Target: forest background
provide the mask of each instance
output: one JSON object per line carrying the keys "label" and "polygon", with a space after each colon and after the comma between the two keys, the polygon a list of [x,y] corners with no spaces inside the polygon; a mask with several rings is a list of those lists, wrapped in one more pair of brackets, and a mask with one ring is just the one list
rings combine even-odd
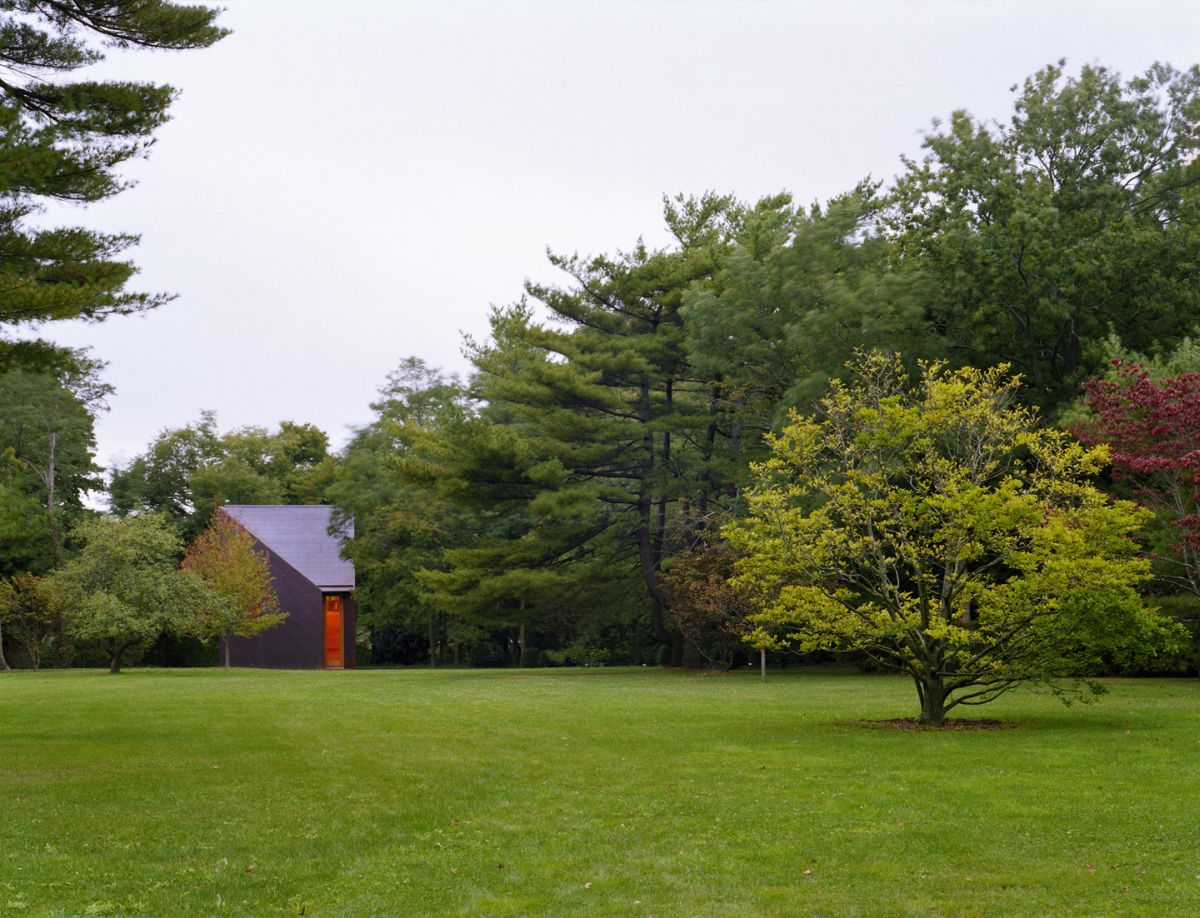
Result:
{"label": "forest background", "polygon": [[[159,511],[175,528],[180,548],[198,536],[221,503],[332,503],[358,527],[347,554],[357,563],[363,650],[376,663],[733,665],[746,659],[747,608],[726,583],[735,557],[719,533],[741,514],[751,465],[765,456],[764,438],[796,411],[805,413],[857,355],[872,350],[984,369],[1005,363],[1024,380],[1020,398],[1045,420],[1117,446],[1118,467],[1104,485],[1158,504],[1144,543],[1158,570],[1147,597],[1195,629],[1197,600],[1191,559],[1194,494],[1190,447],[1143,462],[1151,444],[1120,421],[1121,405],[1096,401],[1106,390],[1149,407],[1167,385],[1174,427],[1188,432],[1191,376],[1200,366],[1191,336],[1200,320],[1197,145],[1200,120],[1200,72],[1158,65],[1130,79],[1095,64],[1073,70],[1058,62],[1017,86],[1011,115],[993,122],[959,111],[933,129],[893,183],[868,179],[821,205],[801,206],[786,192],[747,202],[716,192],[665,198],[662,215],[670,243],[660,248],[638,240],[604,255],[550,254],[560,285],[530,282],[520,301],[491,310],[488,334],[465,339],[472,372],[464,380],[408,357],[382,384],[369,421],[338,451],[319,427],[302,420],[222,432],[211,412],[184,427],[166,429],[136,457],[106,472],[96,465],[94,424],[111,391],[93,354],[24,338],[6,342],[0,379],[0,570],[17,598],[6,638],[19,662],[89,662],[89,647],[76,645],[36,601],[37,581],[64,565],[80,547],[71,536],[91,514],[84,494],[103,491],[117,517]],[[32,165],[5,188],[8,292],[3,320],[15,330],[77,316],[99,319],[163,306],[166,297],[130,291],[133,266],[120,258],[135,237],[39,226],[31,219],[43,201],[100,201],[123,189],[116,167],[144,152],[172,98],[169,88],[103,82],[60,95],[31,83],[8,88],[7,137],[13,160]],[[115,24],[96,19],[53,24],[58,43],[8,40],[7,54],[25,66],[71,70],[92,62],[84,29],[112,35]],[[170,8],[172,18],[121,24],[117,42],[180,49],[203,47],[223,37],[211,14]],[[164,635],[147,658],[164,663],[207,662],[215,651],[198,637]],[[1154,663],[1168,673],[1194,665],[1194,649]]]}

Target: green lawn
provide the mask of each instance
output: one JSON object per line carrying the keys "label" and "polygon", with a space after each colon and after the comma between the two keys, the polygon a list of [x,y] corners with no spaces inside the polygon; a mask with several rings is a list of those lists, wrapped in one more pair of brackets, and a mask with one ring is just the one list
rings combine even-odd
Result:
{"label": "green lawn", "polygon": [[0,676],[0,914],[609,915],[1200,915],[1200,682],[1115,680],[1100,704],[1069,709],[1048,697],[1023,692],[977,713],[1019,721],[1017,730],[907,733],[849,721],[914,714],[915,695],[908,681],[889,677],[786,674],[763,686],[753,677],[635,670],[252,672],[134,670],[117,677],[80,671]]}

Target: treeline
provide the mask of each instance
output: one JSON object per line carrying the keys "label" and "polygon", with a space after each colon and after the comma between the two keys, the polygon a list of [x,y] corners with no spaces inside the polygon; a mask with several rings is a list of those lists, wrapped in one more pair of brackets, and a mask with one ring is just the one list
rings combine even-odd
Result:
{"label": "treeline", "polygon": [[[529,284],[524,299],[492,313],[489,337],[466,342],[474,372],[464,384],[410,361],[382,389],[374,422],[358,433],[342,457],[329,498],[359,526],[352,548],[376,659],[491,662],[733,662],[745,613],[725,584],[732,559],[719,534],[723,522],[739,514],[751,464],[764,456],[763,433],[778,428],[791,411],[805,412],[858,350],[897,352],[911,365],[924,358],[983,368],[1006,362],[1024,379],[1020,395],[1048,423],[1069,423],[1087,379],[1104,374],[1114,350],[1152,355],[1174,349],[1200,321],[1200,167],[1195,163],[1200,73],[1159,66],[1128,82],[1097,66],[1070,76],[1057,64],[1024,81],[1006,122],[984,122],[960,111],[934,130],[891,187],[870,180],[822,206],[800,207],[785,193],[749,203],[715,193],[667,200],[663,213],[671,244],[655,249],[642,243],[600,256],[550,255],[565,279],[559,286]],[[1178,545],[1168,513],[1153,537],[1163,559]],[[1166,604],[1195,607],[1193,594]],[[1156,591],[1181,593],[1160,577]]]}
{"label": "treeline", "polygon": [[[329,502],[355,521],[357,535],[346,551],[356,564],[364,660],[405,664],[730,664],[747,658],[745,601],[728,584],[735,553],[721,538],[723,524],[744,514],[743,493],[765,441],[795,411],[806,414],[859,351],[898,353],[909,367],[934,358],[955,367],[1010,366],[1024,381],[1018,396],[1050,423],[1114,445],[1121,430],[1114,407],[1084,400],[1084,383],[1114,378],[1113,359],[1156,365],[1158,382],[1200,370],[1189,335],[1200,322],[1200,71],[1157,66],[1130,80],[1096,65],[1069,75],[1060,63],[1041,70],[1016,89],[1012,114],[999,123],[957,112],[926,136],[923,156],[905,161],[892,184],[869,180],[823,205],[802,206],[786,193],[748,203],[717,193],[670,198],[663,206],[668,245],[635,244],[605,255],[551,254],[560,285],[529,284],[520,301],[492,311],[488,336],[465,342],[473,371],[464,381],[409,358],[382,385],[370,420],[335,457],[323,433],[304,423],[219,434],[213,417],[164,434],[107,482],[114,513],[162,510],[190,540],[221,502]],[[0,574],[51,570],[71,547],[62,537],[94,477],[89,418],[97,405],[95,372],[76,361],[45,381],[39,428],[22,428],[4,399],[0,525],[8,527]],[[1188,501],[1165,501],[1145,539],[1158,567],[1153,601],[1195,625],[1196,590],[1181,572],[1194,552]],[[1192,467],[1180,458],[1168,482],[1140,478],[1139,445],[1127,437],[1106,487],[1147,499],[1182,482]],[[53,419],[55,398],[70,406],[74,433]],[[24,385],[22,371],[11,371],[0,385]],[[59,466],[47,479],[46,458],[56,448]],[[47,508],[41,523],[31,526],[34,505]]]}

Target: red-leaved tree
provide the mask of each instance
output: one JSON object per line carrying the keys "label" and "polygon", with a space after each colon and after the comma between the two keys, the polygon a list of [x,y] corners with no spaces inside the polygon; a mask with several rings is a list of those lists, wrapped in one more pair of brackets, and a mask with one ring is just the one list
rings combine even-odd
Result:
{"label": "red-leaved tree", "polygon": [[1200,373],[1187,373],[1155,380],[1142,364],[1114,361],[1115,372],[1107,379],[1093,380],[1084,384],[1090,416],[1076,426],[1073,432],[1087,443],[1106,443],[1110,447],[1114,480],[1128,484],[1137,499],[1154,513],[1173,535],[1168,556],[1162,559],[1175,569],[1164,578],[1200,597]]}

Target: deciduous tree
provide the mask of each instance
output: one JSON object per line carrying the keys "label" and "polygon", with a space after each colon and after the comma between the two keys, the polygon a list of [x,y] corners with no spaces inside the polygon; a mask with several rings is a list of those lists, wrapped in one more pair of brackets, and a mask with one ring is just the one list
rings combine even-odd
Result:
{"label": "deciduous tree", "polygon": [[[0,640],[2,646],[4,635],[19,646],[30,668],[36,671],[40,666],[44,656],[61,636],[61,620],[54,608],[43,579],[30,573],[0,580],[0,622],[4,627]],[[8,664],[0,647],[0,663],[7,669]]]}
{"label": "deciduous tree", "polygon": [[395,634],[406,633],[413,645],[426,644],[431,665],[436,665],[453,616],[429,602],[416,576],[420,569],[441,567],[443,550],[458,545],[471,528],[462,505],[439,492],[426,475],[413,473],[417,455],[446,427],[460,422],[472,414],[466,391],[457,379],[425,366],[418,358],[408,358],[388,377],[371,406],[376,417],[355,432],[337,468],[328,496],[343,519],[354,521],[355,536],[346,546],[347,556],[356,564],[358,620],[376,635]]}
{"label": "deciduous tree", "polygon": [[831,377],[840,376],[857,348],[879,346],[903,352],[909,359],[937,355],[935,337],[930,337],[924,316],[930,293],[928,279],[917,273],[888,270],[888,241],[879,231],[880,199],[876,183],[864,182],[852,191],[806,211],[791,208],[786,196],[765,199],[745,214],[735,245],[723,255],[711,280],[691,286],[686,295],[685,321],[690,361],[699,373],[712,380],[718,399],[718,426],[737,439],[743,461],[728,470],[736,477],[744,477],[746,459],[760,455],[761,434],[783,421],[789,408],[809,409]]}
{"label": "deciduous tree", "polygon": [[981,368],[1006,361],[1024,376],[1030,399],[1051,411],[1074,400],[1081,382],[1099,368],[1104,337],[1114,329],[1129,347],[1141,350],[1188,332],[1200,317],[1200,166],[1200,67],[1181,72],[1159,63],[1129,81],[1102,66],[1085,66],[1072,76],[1061,62],[1040,70],[1017,87],[1013,114],[1006,122],[987,122],[960,110],[925,138],[926,156],[909,162],[888,200],[887,221],[896,267],[934,281],[927,300],[926,327],[944,357]]}
{"label": "deciduous tree", "polygon": [[66,618],[68,631],[75,640],[100,646],[110,658],[110,673],[118,673],[127,654],[145,646],[162,632],[192,633],[198,621],[213,620],[225,613],[226,600],[197,577],[176,567],[183,545],[169,522],[158,514],[148,513],[122,519],[98,517],[82,521],[73,533],[82,544],[77,555],[47,578],[57,610]]}
{"label": "deciduous tree", "polygon": [[175,521],[186,541],[193,538],[207,525],[214,510],[223,504],[319,503],[325,501],[325,490],[332,480],[334,462],[328,451],[328,437],[312,424],[283,421],[276,432],[262,427],[247,427],[220,434],[215,412],[203,412],[197,423],[162,431],[143,453],[112,473],[109,488],[112,510],[122,515],[149,509],[165,513]]}
{"label": "deciduous tree", "polygon": [[[227,514],[218,509],[206,530],[200,534],[186,552],[181,567],[203,579],[224,601],[224,605],[208,607],[194,620],[194,633],[205,639],[254,636],[280,624],[288,617],[280,609],[266,553],[256,549],[253,537]],[[226,641],[224,665],[229,666],[229,649]]]}
{"label": "deciduous tree", "polygon": [[[1086,674],[1102,660],[1135,658],[1179,639],[1179,630],[1145,610],[1136,590],[1150,572],[1133,539],[1148,514],[1128,501],[1112,501],[1089,482],[1107,463],[1107,449],[1081,445],[1066,433],[1041,427],[1033,411],[1015,404],[1019,383],[1005,368],[948,370],[939,363],[925,365],[912,381],[897,358],[875,355],[863,358],[849,384],[834,382],[813,417],[796,416],[771,442],[771,458],[756,468],[747,518],[725,530],[732,544],[746,555],[738,564],[738,583],[758,597],[761,644],[791,643],[805,650],[859,650],[912,676],[921,704],[921,723],[941,726],[949,709],[989,702],[1023,682],[1044,682],[1066,692],[1058,679]],[[765,630],[780,624],[790,630],[782,640]],[[1076,679],[1068,688],[1083,692],[1092,686]]]}
{"label": "deciduous tree", "polygon": [[[1077,434],[1088,442],[1106,444],[1111,451],[1114,479],[1132,488],[1135,498],[1151,510],[1169,535],[1157,556],[1160,580],[1200,598],[1200,372],[1190,372],[1157,378],[1142,364],[1118,362],[1109,378],[1085,382],[1087,415],[1074,426]],[[1188,621],[1195,632],[1197,621],[1194,604]],[[1187,354],[1175,354],[1176,362],[1186,359]]]}
{"label": "deciduous tree", "polygon": [[0,456],[0,530],[11,530],[12,540],[5,539],[0,550],[0,573],[41,572],[62,561],[61,532],[81,510],[84,491],[100,486],[94,461],[94,414],[110,390],[97,380],[101,365],[76,352],[74,365],[64,365],[59,373],[13,370],[0,374]]}
{"label": "deciduous tree", "polygon": [[674,557],[662,577],[667,608],[684,638],[692,644],[708,664],[728,670],[733,663],[739,650],[745,647],[745,637],[755,629],[749,618],[756,610],[747,591],[733,580],[736,555],[727,544],[718,541],[712,544],[694,546]]}

